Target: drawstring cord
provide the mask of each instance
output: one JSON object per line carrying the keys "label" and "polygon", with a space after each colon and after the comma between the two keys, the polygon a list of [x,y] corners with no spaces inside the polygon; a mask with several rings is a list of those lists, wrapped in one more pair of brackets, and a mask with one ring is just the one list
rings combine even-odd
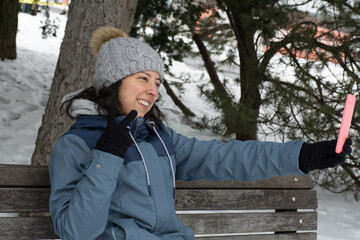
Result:
{"label": "drawstring cord", "polygon": [[148,171],[146,163],[141,151],[140,150],[137,143],[134,138],[131,132],[130,127],[128,127],[130,137],[131,137],[141,157],[144,167],[146,173],[147,181],[148,191],[150,196],[152,196],[151,185]]}
{"label": "drawstring cord", "polygon": [[174,200],[176,196],[176,192],[175,175],[174,170],[171,158],[166,146],[156,129],[155,127],[155,123],[153,121],[149,121],[151,122],[147,122],[152,126],[152,128],[160,140],[162,144],[162,145],[165,150],[167,154],[168,159],[170,164],[172,174],[173,182],[173,196]]}
{"label": "drawstring cord", "polygon": [[[154,131],[161,142],[164,149],[165,150],[169,161],[172,174],[173,184],[173,197],[175,200],[176,195],[176,191],[175,174],[171,158],[167,148],[163,140],[160,136],[155,127],[155,123],[151,121],[146,123],[149,124]],[[141,157],[144,167],[146,173],[147,183],[149,194],[151,197],[152,195],[151,186],[149,174],[147,166],[145,160],[141,151],[131,132],[130,127],[127,127],[129,132],[129,134],[137,149]]]}

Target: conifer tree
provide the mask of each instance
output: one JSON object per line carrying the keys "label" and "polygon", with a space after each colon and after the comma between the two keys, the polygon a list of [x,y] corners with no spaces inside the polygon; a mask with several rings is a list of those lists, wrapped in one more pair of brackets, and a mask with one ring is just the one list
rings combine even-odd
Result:
{"label": "conifer tree", "polygon": [[[352,93],[359,97],[359,70],[360,25],[358,21],[360,14],[360,1],[306,0],[298,1],[276,0],[228,0],[206,1],[175,0],[171,1],[159,0],[139,0],[132,35],[142,36],[151,45],[167,56],[168,70],[174,60],[180,61],[186,58],[200,56],[208,74],[209,84],[200,86],[201,92],[214,106],[220,114],[219,118],[210,119],[199,115],[196,121],[197,126],[205,127],[231,139],[246,140],[270,137],[283,140],[299,139],[311,142],[336,138],[346,95]],[[360,127],[359,114],[360,104],[357,104],[351,131],[354,142],[354,150],[348,162],[341,167],[325,172],[323,185],[332,190],[341,191],[341,186],[353,189],[360,188],[360,165],[358,152]],[[222,77],[221,71],[225,64],[238,69],[237,77]],[[230,90],[237,86],[237,91]],[[149,27],[153,31],[145,31]],[[222,59],[223,54],[228,57]],[[205,12],[207,17],[203,18]]]}

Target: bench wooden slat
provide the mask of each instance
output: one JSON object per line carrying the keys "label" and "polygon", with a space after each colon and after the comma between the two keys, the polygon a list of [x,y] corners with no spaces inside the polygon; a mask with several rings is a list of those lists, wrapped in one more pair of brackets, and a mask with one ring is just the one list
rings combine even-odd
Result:
{"label": "bench wooden slat", "polygon": [[233,213],[199,214],[191,214],[179,215],[180,220],[186,225],[190,226],[196,234],[217,234],[234,233],[263,232],[286,232],[291,231],[314,230],[317,228],[317,216],[316,212],[277,212],[273,213]]}
{"label": "bench wooden slat", "polygon": [[265,235],[261,234],[251,235],[247,235],[241,236],[243,235],[233,236],[224,236],[212,237],[214,236],[208,237],[197,237],[194,239],[199,240],[222,240],[226,239],[237,240],[316,240],[317,238],[317,234],[308,232],[310,233],[304,232],[306,233],[299,233],[293,234],[289,233],[285,234],[267,234]]}
{"label": "bench wooden slat", "polygon": [[[285,176],[275,177],[263,180],[245,182],[233,181],[193,181],[189,182],[181,181],[176,182],[178,189],[228,189],[226,188],[235,189],[308,189],[312,189],[314,185],[310,177],[303,175],[297,176]],[[48,168],[46,166],[12,165],[0,164],[0,186],[29,187],[50,187],[48,172]]]}
{"label": "bench wooden slat", "polygon": [[274,177],[262,180],[244,182],[236,181],[207,181],[203,180],[195,181],[177,181],[176,185],[178,189],[194,189],[192,188],[201,189],[228,189],[226,188],[235,189],[295,189],[310,189],[314,188],[314,184],[310,176],[306,175],[297,175],[293,176],[282,176]]}
{"label": "bench wooden slat", "polygon": [[[313,209],[317,208],[316,190],[227,190],[188,190],[180,189],[177,191],[176,206],[176,210],[180,211],[189,210],[246,210],[269,209],[278,209],[281,205],[281,209]],[[0,188],[0,212],[6,213],[17,212],[48,212],[48,201],[50,193],[50,189],[46,188],[21,189],[17,188]]]}
{"label": "bench wooden slat", "polygon": [[27,187],[25,186],[34,187],[49,187],[50,185],[48,172],[48,168],[45,166],[18,165],[12,165],[0,164],[0,186],[12,186],[17,187],[15,186],[22,187],[20,186]]}
{"label": "bench wooden slat", "polygon": [[8,213],[31,212],[49,212],[48,204],[49,205],[50,188],[38,188],[30,189],[22,188],[24,189],[16,188],[0,188],[0,213]]}
{"label": "bench wooden slat", "polygon": [[27,239],[25,240],[32,239],[59,239],[54,232],[51,218],[49,217],[0,217],[0,240],[12,240]]}
{"label": "bench wooden slat", "polygon": [[177,210],[195,210],[193,209],[202,210],[238,210],[261,209],[278,209],[281,205],[281,209],[313,209],[317,208],[317,200],[316,191],[312,190],[192,190],[189,189],[185,190],[177,190],[176,207]]}
{"label": "bench wooden slat", "polygon": [[[308,230],[312,230],[316,229],[316,213],[312,212],[302,212],[288,213],[285,212],[281,213],[247,213],[233,214],[229,213],[219,214],[181,214],[179,217],[185,225],[191,226],[195,233],[196,234],[229,234],[233,233],[264,232],[285,231]],[[0,217],[0,229],[1,235],[0,239],[13,239],[20,239],[25,236],[29,238],[57,238],[53,230],[53,226],[50,217]],[[281,236],[282,234],[276,235]]]}

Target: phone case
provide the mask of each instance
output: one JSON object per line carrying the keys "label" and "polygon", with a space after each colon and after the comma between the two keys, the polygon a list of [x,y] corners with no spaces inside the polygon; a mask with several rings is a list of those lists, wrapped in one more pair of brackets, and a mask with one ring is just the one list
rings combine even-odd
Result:
{"label": "phone case", "polygon": [[335,152],[337,153],[341,153],[343,149],[343,146],[345,142],[348,137],[349,132],[352,118],[355,104],[356,100],[355,96],[351,94],[348,94],[347,96],[345,105],[343,113],[342,120],[340,128]]}

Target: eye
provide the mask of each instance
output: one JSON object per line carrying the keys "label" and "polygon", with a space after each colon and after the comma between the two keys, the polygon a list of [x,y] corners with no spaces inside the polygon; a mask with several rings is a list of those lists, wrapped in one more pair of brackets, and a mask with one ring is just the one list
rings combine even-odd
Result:
{"label": "eye", "polygon": [[141,80],[139,81],[143,81],[141,82],[147,83],[148,81],[148,77],[146,76],[139,76],[138,78]]}

